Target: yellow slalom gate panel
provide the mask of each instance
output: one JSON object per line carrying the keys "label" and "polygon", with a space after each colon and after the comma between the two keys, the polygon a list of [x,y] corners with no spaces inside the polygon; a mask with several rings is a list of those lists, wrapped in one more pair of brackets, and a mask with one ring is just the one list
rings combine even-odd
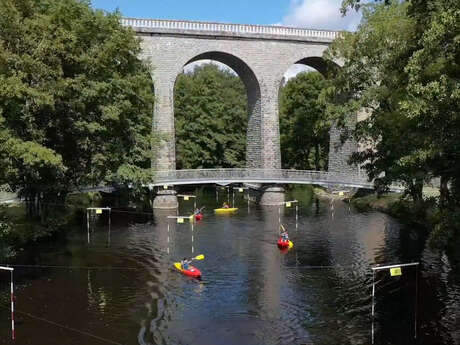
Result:
{"label": "yellow slalom gate panel", "polygon": [[177,223],[184,223],[184,219],[182,218],[177,218]]}
{"label": "yellow slalom gate panel", "polygon": [[391,268],[390,271],[390,275],[393,276],[401,276],[402,274],[401,267],[397,267],[395,268]]}
{"label": "yellow slalom gate panel", "polygon": [[164,189],[168,189],[168,185],[164,185],[163,187]]}
{"label": "yellow slalom gate panel", "polygon": [[286,207],[291,207],[291,202],[286,202]]}
{"label": "yellow slalom gate panel", "polygon": [[96,209],[96,214],[102,214],[102,209]]}
{"label": "yellow slalom gate panel", "polygon": [[239,192],[243,192],[244,189],[243,188],[239,188]]}
{"label": "yellow slalom gate panel", "polygon": [[189,198],[188,196],[184,196],[184,200],[186,201],[190,199]]}

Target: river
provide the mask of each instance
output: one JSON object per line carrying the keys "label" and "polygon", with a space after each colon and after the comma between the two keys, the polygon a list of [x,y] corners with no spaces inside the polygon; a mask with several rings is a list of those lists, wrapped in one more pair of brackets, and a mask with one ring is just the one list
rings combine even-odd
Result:
{"label": "river", "polygon": [[[373,267],[377,265],[420,262],[418,271],[413,267],[403,267],[401,276],[391,276],[388,270],[378,271],[375,276],[375,344],[460,344],[460,254],[432,251],[426,248],[424,238],[415,230],[404,228],[394,218],[378,212],[359,213],[342,201],[318,201],[302,188],[293,189],[287,199],[299,199],[299,214],[296,222],[295,204],[278,212],[278,208],[251,205],[236,191],[235,202],[238,212],[231,215],[214,214],[213,209],[227,199],[227,193],[221,190],[217,201],[214,187],[198,190],[198,205],[205,205],[204,219],[194,224],[193,231],[188,220],[180,224],[166,217],[177,213],[164,211],[151,215],[112,212],[110,233],[107,214],[98,218],[88,239],[84,220],[78,231],[71,231],[65,240],[38,247],[36,251],[19,256],[14,264],[39,265],[34,267],[15,266],[16,340],[10,341],[9,275],[0,271],[0,344],[64,345],[135,344],[234,345],[309,344],[322,345],[371,344]],[[204,274],[201,280],[185,277],[173,268],[173,262],[192,255],[205,254],[205,260],[193,262]],[[295,247],[283,254],[276,246],[279,218],[287,229]],[[194,201],[182,201],[179,214],[190,214]]]}

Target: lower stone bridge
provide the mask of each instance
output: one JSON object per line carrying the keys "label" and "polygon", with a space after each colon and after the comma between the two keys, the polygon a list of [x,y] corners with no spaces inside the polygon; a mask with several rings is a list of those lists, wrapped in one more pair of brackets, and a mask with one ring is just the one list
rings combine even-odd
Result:
{"label": "lower stone bridge", "polygon": [[[154,207],[161,208],[169,208],[177,205],[177,201],[174,190],[169,188],[171,186],[180,185],[203,184],[215,184],[226,185],[234,183],[246,183],[259,184],[263,185],[264,194],[273,194],[278,195],[273,202],[275,204],[279,203],[279,194],[284,192],[278,185],[289,184],[311,184],[335,188],[341,187],[352,188],[374,189],[374,183],[368,179],[367,175],[358,173],[354,174],[338,172],[315,171],[309,170],[275,169],[252,169],[244,168],[238,169],[233,168],[231,169],[205,169],[173,170],[157,171],[154,182],[149,187],[162,186],[168,186],[168,188],[159,191],[154,203]],[[403,191],[402,186],[396,185],[391,185],[390,191]],[[267,196],[265,204],[270,204],[271,197]]]}

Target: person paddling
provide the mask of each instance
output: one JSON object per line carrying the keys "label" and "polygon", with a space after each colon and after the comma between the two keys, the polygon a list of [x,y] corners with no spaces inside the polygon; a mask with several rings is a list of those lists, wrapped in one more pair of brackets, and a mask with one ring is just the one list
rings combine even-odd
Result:
{"label": "person paddling", "polygon": [[288,233],[284,227],[284,226],[281,225],[281,228],[282,230],[280,235],[283,241],[285,242],[289,241],[289,237]]}
{"label": "person paddling", "polygon": [[192,259],[183,258],[182,262],[181,260],[181,265],[182,269],[187,270],[189,269],[189,265],[192,261]]}
{"label": "person paddling", "polygon": [[196,215],[201,214],[203,209],[206,207],[204,206],[198,209],[199,208],[197,208],[194,213]]}
{"label": "person paddling", "polygon": [[228,209],[229,208],[230,208],[228,204],[225,202],[224,201],[222,208]]}

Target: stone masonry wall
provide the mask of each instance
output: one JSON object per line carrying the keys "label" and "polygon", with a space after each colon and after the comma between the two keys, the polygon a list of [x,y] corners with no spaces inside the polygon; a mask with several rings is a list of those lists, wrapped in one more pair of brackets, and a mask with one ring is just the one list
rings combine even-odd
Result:
{"label": "stone masonry wall", "polygon": [[[286,71],[293,64],[310,57],[321,57],[329,42],[270,39],[250,39],[244,37],[185,35],[166,33],[138,33],[142,40],[143,58],[149,61],[152,67],[152,73],[156,97],[156,103],[153,118],[154,128],[165,139],[157,154],[156,169],[175,170],[174,101],[174,82],[186,64],[197,59],[212,58],[227,64],[239,74],[248,91],[249,113],[247,142],[247,166],[253,168],[281,168],[279,121],[278,113],[279,109],[278,100],[279,86]],[[330,169],[350,169],[344,163],[346,155],[355,147],[351,144],[342,148],[330,150]],[[334,128],[331,132],[331,143],[337,143],[338,134]]]}

